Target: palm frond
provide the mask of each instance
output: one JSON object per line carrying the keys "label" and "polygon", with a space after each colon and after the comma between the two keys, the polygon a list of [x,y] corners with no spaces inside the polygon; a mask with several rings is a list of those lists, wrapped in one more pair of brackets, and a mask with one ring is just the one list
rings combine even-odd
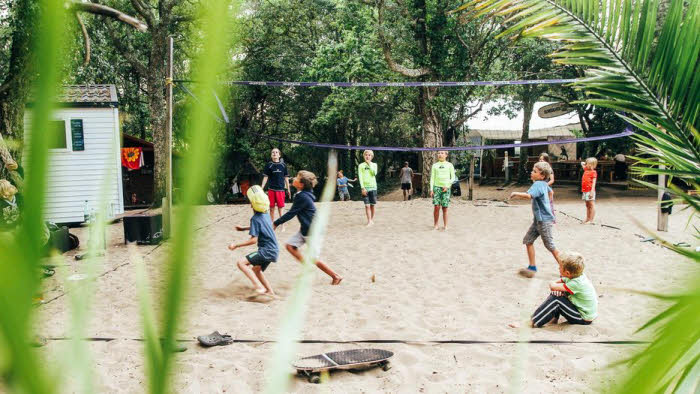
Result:
{"label": "palm frond", "polygon": [[[500,19],[505,26],[501,35],[516,39],[528,37],[558,41],[562,44],[559,50],[551,55],[554,62],[565,65],[583,66],[586,70],[585,76],[574,83],[574,87],[584,92],[586,99],[579,102],[614,109],[628,122],[642,131],[635,136],[639,150],[634,171],[636,175],[667,175],[671,179],[679,179],[696,191],[700,189],[700,78],[698,63],[700,56],[700,1],[671,0],[661,28],[656,27],[660,0],[474,0],[454,11],[466,12],[468,17],[474,19],[484,17]],[[686,295],[672,299],[672,304],[639,329],[656,328],[654,339],[646,349],[625,361],[634,367],[624,383],[616,389],[621,392],[693,392],[698,390],[700,365],[700,279],[696,277]],[[667,188],[639,180],[640,184],[656,189],[670,190],[693,209],[693,218],[700,208],[700,200],[672,184]],[[700,253],[661,242],[664,246],[696,262],[700,261]]]}

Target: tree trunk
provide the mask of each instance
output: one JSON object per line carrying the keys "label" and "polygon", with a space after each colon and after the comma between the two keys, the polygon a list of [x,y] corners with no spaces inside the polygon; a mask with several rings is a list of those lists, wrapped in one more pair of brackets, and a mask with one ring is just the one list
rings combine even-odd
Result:
{"label": "tree trunk", "polygon": [[[434,87],[421,88],[421,93],[419,96],[419,103],[422,119],[422,133],[423,147],[437,147],[442,146],[443,138],[442,122],[439,114],[436,109],[430,107],[430,102],[435,96],[438,90]],[[433,164],[436,160],[436,151],[425,151],[421,153],[422,159],[422,196],[425,197],[429,196],[430,192],[429,188],[430,184],[430,172]]]}
{"label": "tree trunk", "polygon": [[[529,97],[528,97],[523,100],[524,117],[521,140],[521,144],[527,142],[529,138],[530,121],[532,116],[535,100]],[[527,166],[528,156],[528,148],[522,146],[520,149],[518,172],[518,183],[527,183],[529,178]]]}
{"label": "tree trunk", "polygon": [[[16,14],[11,25],[13,30],[9,64],[5,79],[0,86],[0,134],[14,142],[22,141],[24,133],[24,114],[25,106],[30,90],[33,67],[32,35],[34,30],[34,23],[38,6],[31,1],[22,0],[16,2],[14,7]],[[12,165],[20,157],[21,143],[11,143],[7,145],[2,142],[2,155],[3,167],[8,164]],[[15,171],[11,171],[10,177],[14,178],[19,176]]]}
{"label": "tree trunk", "polygon": [[149,61],[149,72],[146,78],[149,101],[150,122],[154,144],[154,182],[153,205],[160,206],[162,198],[166,196],[167,158],[168,153],[166,120],[165,85],[167,58],[167,32],[163,26],[167,24],[161,24],[157,29],[152,31],[152,43]]}

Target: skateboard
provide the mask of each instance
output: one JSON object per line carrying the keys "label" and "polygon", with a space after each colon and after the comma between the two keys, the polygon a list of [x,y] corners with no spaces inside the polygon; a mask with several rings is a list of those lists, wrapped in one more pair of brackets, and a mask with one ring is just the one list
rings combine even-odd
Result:
{"label": "skateboard", "polygon": [[391,367],[389,359],[393,356],[393,352],[379,349],[354,349],[352,350],[347,350],[320,354],[302,358],[293,363],[293,367],[297,370],[298,375],[307,377],[310,383],[320,383],[320,374],[325,371],[340,370],[361,369],[379,366],[385,371],[388,371]]}

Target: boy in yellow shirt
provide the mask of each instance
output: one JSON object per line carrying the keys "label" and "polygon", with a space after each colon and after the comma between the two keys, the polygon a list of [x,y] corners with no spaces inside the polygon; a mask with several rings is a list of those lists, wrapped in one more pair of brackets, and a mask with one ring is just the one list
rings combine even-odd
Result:
{"label": "boy in yellow shirt", "polygon": [[448,209],[450,201],[451,191],[452,185],[456,178],[454,168],[452,164],[446,160],[448,153],[447,151],[437,151],[438,161],[434,163],[431,169],[430,184],[430,195],[433,199],[434,209],[434,230],[438,230],[438,224],[440,212],[442,206],[443,216],[444,230],[448,229]]}
{"label": "boy in yellow shirt", "polygon": [[367,226],[371,226],[374,224],[375,208],[377,201],[377,188],[376,177],[378,170],[377,164],[372,161],[374,155],[372,150],[365,150],[363,153],[364,162],[358,165],[358,177],[362,193],[367,219]]}

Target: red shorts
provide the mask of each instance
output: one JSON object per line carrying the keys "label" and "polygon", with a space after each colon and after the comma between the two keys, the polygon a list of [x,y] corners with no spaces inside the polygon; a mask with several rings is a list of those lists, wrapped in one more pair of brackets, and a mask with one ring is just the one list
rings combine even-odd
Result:
{"label": "red shorts", "polygon": [[272,209],[276,205],[282,209],[285,205],[285,195],[286,197],[285,191],[268,190],[268,195],[270,202],[270,206]]}

